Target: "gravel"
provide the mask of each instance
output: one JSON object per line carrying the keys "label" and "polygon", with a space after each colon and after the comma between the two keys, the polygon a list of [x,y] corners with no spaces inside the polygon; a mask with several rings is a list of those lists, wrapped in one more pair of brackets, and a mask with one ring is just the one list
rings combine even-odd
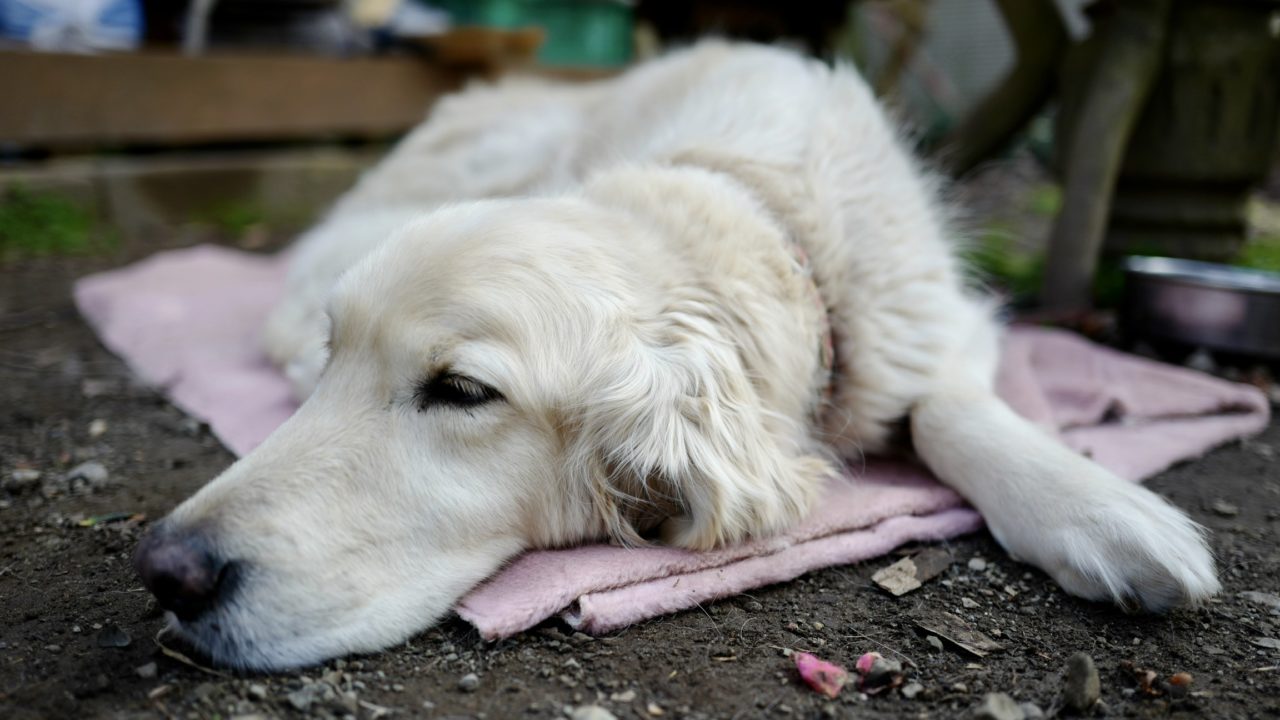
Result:
{"label": "gravel", "polygon": [[606,709],[597,705],[586,705],[574,709],[570,714],[571,720],[617,720],[615,715]]}

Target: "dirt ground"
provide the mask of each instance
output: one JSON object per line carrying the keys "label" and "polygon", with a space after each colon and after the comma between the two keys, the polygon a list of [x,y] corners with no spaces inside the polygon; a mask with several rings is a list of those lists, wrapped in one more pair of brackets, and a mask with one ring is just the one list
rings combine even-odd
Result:
{"label": "dirt ground", "polygon": [[[1067,597],[1038,572],[1009,560],[985,532],[950,543],[957,561],[942,575],[899,599],[876,589],[869,576],[889,559],[818,572],[796,581],[650,622],[601,638],[588,638],[552,621],[510,640],[489,644],[456,619],[385,653],[336,661],[302,672],[224,677],[162,655],[152,638],[163,622],[131,569],[132,548],[143,529],[233,460],[205,430],[131,377],[124,365],[100,346],[71,306],[68,289],[74,277],[140,257],[144,251],[127,249],[110,258],[24,261],[0,269],[0,678],[0,718],[85,718],[378,717],[552,718],[595,704],[620,718],[821,717],[945,718],[966,716],[989,692],[1002,692],[1051,714],[1060,703],[1064,662],[1076,650],[1091,654],[1100,670],[1102,703],[1093,712],[1116,717],[1278,717],[1280,708],[1280,609],[1268,605],[1280,587],[1280,426],[1163,474],[1150,484],[1211,529],[1225,589],[1208,607],[1157,617],[1137,616]],[[917,688],[869,697],[852,689],[831,702],[800,684],[788,651],[806,650],[848,666],[869,649],[906,662]],[[957,613],[1004,646],[980,659],[948,646],[937,650],[914,623],[940,610]],[[1188,671],[1195,679],[1185,698],[1148,697],[1137,685],[1126,660],[1161,675]],[[92,466],[67,483],[68,471],[84,462],[99,463],[106,477]],[[473,672],[479,684],[464,692],[459,680]]]}

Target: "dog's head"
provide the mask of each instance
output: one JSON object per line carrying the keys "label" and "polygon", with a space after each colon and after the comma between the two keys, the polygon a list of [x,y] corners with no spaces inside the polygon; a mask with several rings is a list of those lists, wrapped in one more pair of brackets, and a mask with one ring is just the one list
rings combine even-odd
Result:
{"label": "dog's head", "polygon": [[665,274],[615,235],[628,231],[581,200],[524,200],[480,203],[443,210],[405,227],[342,278],[330,299],[331,335],[328,362],[314,395],[272,436],[160,522],[140,547],[136,561],[143,579],[170,613],[171,626],[221,664],[274,669],[312,663],[340,654],[384,648],[437,621],[461,596],[520,550],[609,536],[625,542],[652,528],[682,546],[701,548],[780,528],[804,513],[827,465],[803,453],[796,423],[767,410],[735,344],[725,336],[715,306],[654,280]]}

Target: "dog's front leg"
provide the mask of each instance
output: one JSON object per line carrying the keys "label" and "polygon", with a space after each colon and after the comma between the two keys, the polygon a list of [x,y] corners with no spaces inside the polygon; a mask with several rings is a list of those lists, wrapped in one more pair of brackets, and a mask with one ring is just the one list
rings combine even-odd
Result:
{"label": "dog's front leg", "polygon": [[1205,600],[1219,590],[1212,556],[1206,544],[1203,529],[1163,498],[1137,484],[1124,481],[1066,446],[1011,410],[992,392],[977,385],[960,382],[942,386],[917,404],[910,416],[916,451],[941,480],[958,491],[980,511],[993,535],[1014,557],[1040,567],[1070,593],[1093,600],[1109,599],[1127,607],[1139,606],[1154,611]]}

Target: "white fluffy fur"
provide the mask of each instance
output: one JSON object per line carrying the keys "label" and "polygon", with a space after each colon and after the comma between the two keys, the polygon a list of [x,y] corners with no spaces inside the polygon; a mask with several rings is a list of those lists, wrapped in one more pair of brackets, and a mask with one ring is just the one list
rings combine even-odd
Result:
{"label": "white fluffy fur", "polygon": [[[474,88],[447,100],[297,244],[286,298],[268,322],[266,346],[308,401],[272,438],[174,511],[173,524],[211,531],[219,552],[245,569],[238,592],[203,619],[174,626],[221,662],[262,668],[301,665],[339,654],[385,647],[436,621],[462,593],[520,550],[609,536],[630,543],[652,528],[679,545],[702,548],[784,529],[806,513],[831,471],[831,458],[885,450],[908,417],[917,454],[976,506],[1009,552],[1044,569],[1073,594],[1160,609],[1205,598],[1217,590],[1212,559],[1198,527],[1157,495],[1113,477],[1013,414],[992,392],[998,330],[988,305],[966,293],[933,190],[905,153],[865,84],[855,73],[768,48],[707,42],[599,84],[568,87],[522,82]],[[417,406],[416,388],[444,368],[496,388],[503,399],[469,408]],[[824,312],[811,301],[815,283],[827,306],[837,347],[832,392],[823,404],[828,375],[819,361]],[[789,243],[803,247],[812,267],[797,264]]]}

